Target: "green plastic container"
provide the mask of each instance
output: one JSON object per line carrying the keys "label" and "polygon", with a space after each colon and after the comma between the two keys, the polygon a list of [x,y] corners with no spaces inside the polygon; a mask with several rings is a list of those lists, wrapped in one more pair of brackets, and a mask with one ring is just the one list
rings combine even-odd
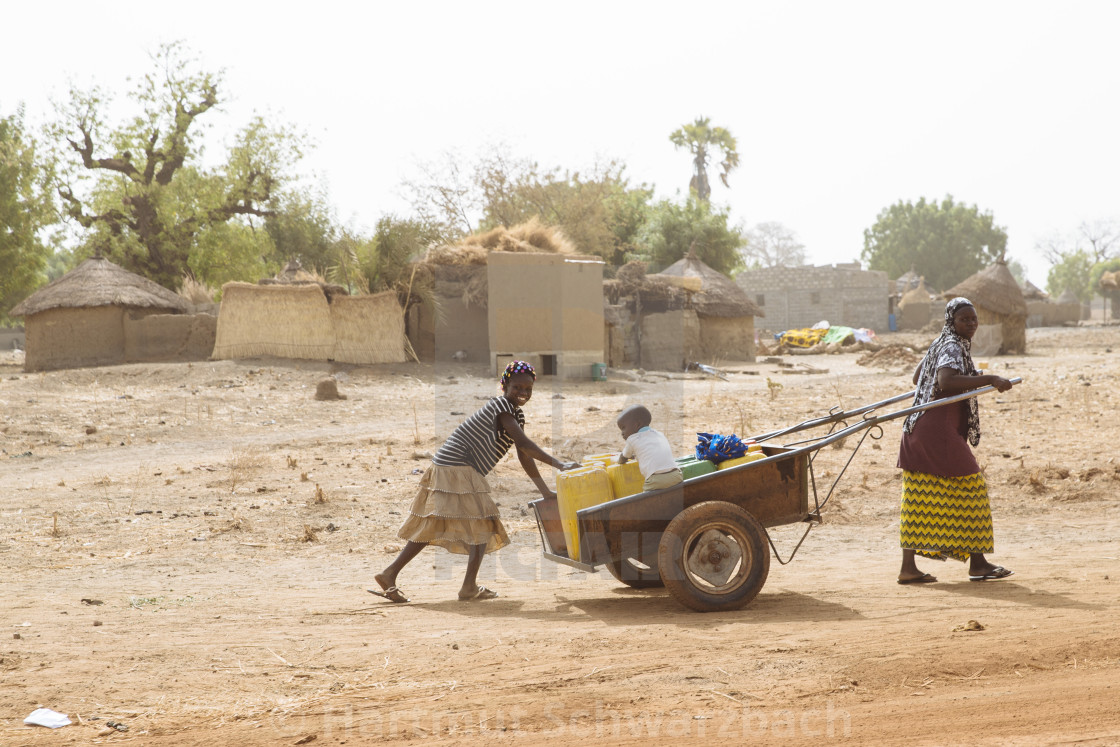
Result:
{"label": "green plastic container", "polygon": [[607,364],[603,363],[591,363],[592,373],[592,381],[606,381],[607,379],[606,372]]}
{"label": "green plastic container", "polygon": [[698,460],[694,455],[678,458],[676,461],[678,466],[681,470],[684,479],[689,479],[713,472],[717,470],[716,465],[710,461],[704,460]]}

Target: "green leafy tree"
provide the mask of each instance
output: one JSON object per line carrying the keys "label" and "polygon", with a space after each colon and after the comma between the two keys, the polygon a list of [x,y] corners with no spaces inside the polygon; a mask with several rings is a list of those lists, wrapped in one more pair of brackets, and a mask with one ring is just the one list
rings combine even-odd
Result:
{"label": "green leafy tree", "polygon": [[559,227],[581,252],[602,257],[610,265],[621,266],[627,254],[635,249],[635,238],[643,222],[653,190],[645,185],[631,186],[623,163],[614,160],[597,163],[584,172],[556,168],[545,169],[533,161],[512,156],[502,146],[495,146],[472,164],[466,164],[453,154],[444,154],[444,162],[420,164],[421,178],[404,184],[416,212],[426,224],[443,224],[448,235],[455,237],[500,226],[513,226],[535,217],[544,224]]}
{"label": "green leafy tree", "polygon": [[536,163],[503,159],[486,160],[479,170],[478,180],[483,197],[484,208],[481,229],[515,225],[536,217],[544,224],[558,226],[581,252],[601,257],[609,264],[618,266],[624,263],[626,253],[634,250],[638,230],[644,222],[646,207],[653,191],[644,185],[632,189],[624,173],[625,167],[617,161],[598,164],[585,174],[557,169],[542,171]]}
{"label": "green leafy tree", "polygon": [[664,200],[653,205],[638,237],[639,249],[631,259],[640,259],[649,263],[651,272],[662,269],[679,260],[690,252],[706,264],[729,276],[742,266],[741,248],[746,241],[739,229],[729,225],[729,211],[725,208],[715,208],[691,194],[682,204]]}
{"label": "green leafy tree", "polygon": [[947,289],[992,263],[1004,254],[1008,237],[1003,228],[995,225],[992,214],[981,212],[977,207],[954,202],[951,196],[947,196],[939,203],[922,198],[916,202],[901,201],[881,211],[874,225],[864,231],[864,247],[861,257],[871,270],[886,271],[890,277],[897,277],[912,269],[936,289]]}
{"label": "green leafy tree", "polygon": [[401,219],[394,216],[385,216],[378,221],[374,235],[368,245],[356,251],[362,271],[368,282],[368,287],[371,292],[389,289],[407,290],[410,280],[412,262],[420,257],[430,247],[447,242],[447,238],[444,227],[437,223],[414,219]]}
{"label": "green leafy tree", "polygon": [[1120,318],[1120,289],[1102,287],[1101,283],[1102,275],[1120,271],[1120,257],[1113,258],[1094,264],[1090,270],[1089,279],[1089,288],[1109,301],[1111,318],[1115,319]]}
{"label": "green leafy tree", "polygon": [[224,243],[202,239],[204,233],[232,221],[251,228],[253,219],[273,215],[280,195],[291,179],[286,171],[301,157],[301,138],[290,130],[268,126],[261,117],[255,117],[237,134],[221,165],[211,168],[202,165],[201,119],[222,102],[222,74],[200,71],[179,42],[161,47],[154,57],[154,70],[144,76],[130,97],[139,111],[126,123],[111,128],[102,118],[109,101],[98,88],[88,92],[73,90],[51,132],[66,162],[59,191],[66,214],[86,231],[82,237],[85,253],[96,251],[109,256],[127,268],[173,289],[193,267],[234,266],[245,258],[213,261],[191,254],[200,251],[223,251]]}
{"label": "green leafy tree", "polygon": [[324,195],[297,193],[285,194],[278,202],[277,209],[264,219],[264,226],[273,243],[276,256],[281,262],[296,260],[304,267],[325,276],[331,268],[340,262],[338,242],[340,234],[333,212]]}
{"label": "green leafy tree", "polygon": [[1090,283],[1090,276],[1093,266],[1093,259],[1086,251],[1078,249],[1061,253],[1051,258],[1052,263],[1047,276],[1047,292],[1055,299],[1067,289],[1074,293],[1083,304],[1091,300],[1093,293]]}
{"label": "green leafy tree", "polygon": [[739,157],[736,140],[729,131],[722,127],[711,127],[710,118],[702,117],[697,119],[691,124],[687,124],[670,134],[670,141],[679,149],[685,148],[693,155],[693,173],[690,183],[690,191],[694,191],[701,202],[708,202],[711,193],[707,170],[714,148],[722,154],[719,177],[725,187],[729,187],[728,178],[730,174],[739,164]]}
{"label": "green leafy tree", "polygon": [[0,322],[7,321],[7,311],[46,281],[52,250],[42,235],[45,228],[55,221],[55,212],[50,190],[51,168],[41,158],[35,139],[25,131],[22,107],[9,116],[0,116]]}

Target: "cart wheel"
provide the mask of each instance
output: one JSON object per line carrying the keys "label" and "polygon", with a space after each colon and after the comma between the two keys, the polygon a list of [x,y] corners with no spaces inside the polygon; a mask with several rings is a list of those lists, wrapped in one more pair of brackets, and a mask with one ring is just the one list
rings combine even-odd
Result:
{"label": "cart wheel", "polygon": [[764,530],[754,517],[744,509],[728,502],[708,501],[685,509],[670,522],[661,539],[658,553],[661,576],[668,590],[677,601],[690,609],[701,612],[738,609],[749,603],[762,588],[768,575],[770,558]]}
{"label": "cart wheel", "polygon": [[632,588],[637,589],[659,588],[665,585],[661,578],[658,566],[658,558],[656,553],[646,557],[640,558],[624,557],[619,560],[613,560],[607,563],[607,568],[615,579]]}

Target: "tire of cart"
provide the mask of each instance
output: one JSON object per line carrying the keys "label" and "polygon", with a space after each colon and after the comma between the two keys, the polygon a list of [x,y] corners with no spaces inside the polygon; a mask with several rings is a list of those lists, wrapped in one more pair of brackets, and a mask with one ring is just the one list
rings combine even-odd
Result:
{"label": "tire of cart", "polygon": [[657,553],[652,553],[639,558],[625,556],[617,560],[612,560],[606,564],[608,570],[615,579],[631,588],[638,589],[660,588],[666,586],[660,576]]}
{"label": "tire of cart", "polygon": [[736,610],[748,604],[759,592],[767,579],[770,561],[769,548],[764,529],[750,513],[736,505],[722,501],[708,501],[686,508],[670,522],[663,534],[658,547],[658,564],[661,578],[671,595],[685,607],[700,612]]}

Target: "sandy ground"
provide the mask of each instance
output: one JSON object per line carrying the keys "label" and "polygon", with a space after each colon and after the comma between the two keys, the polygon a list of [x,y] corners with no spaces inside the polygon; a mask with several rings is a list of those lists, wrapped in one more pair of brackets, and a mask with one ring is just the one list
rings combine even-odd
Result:
{"label": "sandy ground", "polygon": [[[437,437],[495,391],[493,380],[463,366],[334,367],[273,360],[130,366],[25,375],[10,359],[0,374],[0,745],[131,743],[148,745],[433,743],[624,744],[717,740],[732,743],[966,745],[1120,745],[1120,546],[1115,519],[1120,481],[1116,382],[1120,373],[1120,326],[1029,331],[1029,356],[994,358],[991,371],[1026,379],[1011,392],[982,398],[983,439],[977,453],[989,481],[995,515],[996,561],[1017,571],[1006,582],[970,583],[962,564],[925,562],[940,584],[898,586],[898,421],[862,445],[817,526],[791,564],[774,563],[758,599],[741,611],[699,614],[681,608],[662,590],[632,591],[603,572],[588,574],[541,559],[537,529],[523,507],[537,495],[512,456],[500,465],[492,479],[514,545],[486,558],[480,580],[502,596],[479,604],[455,601],[464,559],[429,548],[400,577],[413,603],[393,606],[364,592],[401,544],[395,533]],[[769,362],[728,367],[731,379],[613,373],[610,382],[563,385],[543,378],[527,408],[530,436],[565,459],[619,449],[615,414],[629,403],[644,401],[685,453],[698,431],[758,433],[908,391],[912,366],[899,356],[885,368],[857,365],[858,354],[783,358],[803,375]],[[38,705],[67,713],[75,724],[56,731],[22,725]],[[818,451],[817,479],[830,485],[852,448]],[[346,401],[314,401],[315,384],[333,372]],[[784,559],[800,537],[801,527],[780,527],[771,533]],[[886,341],[923,345],[928,337],[892,335]]]}

